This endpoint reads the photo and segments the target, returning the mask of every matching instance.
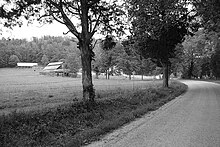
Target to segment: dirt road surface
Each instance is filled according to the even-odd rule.
[[[181,81],[189,86],[188,91],[183,95],[179,97],[168,103],[156,111],[146,115],[142,118],[135,121],[107,135],[102,140],[89,145],[89,147],[220,147],[220,84],[218,84],[200,81]]]

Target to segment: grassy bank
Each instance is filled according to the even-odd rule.
[[[119,89],[114,91],[102,92],[97,92],[97,102],[93,109],[88,109],[83,103],[79,102],[72,104],[60,106],[55,109],[26,113],[13,113],[4,116],[0,116],[0,146],[4,147],[8,146],[68,146],[75,147],[84,145],[100,138],[104,134],[118,128],[124,124],[129,122],[143,115],[150,111],[154,111],[164,104],[186,91],[187,86],[178,82],[170,82],[170,88],[162,88],[159,86],[151,86],[149,87],[130,90],[123,90]]]

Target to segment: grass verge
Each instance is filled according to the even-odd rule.
[[[111,94],[102,92],[97,94],[98,98],[96,103],[93,108],[88,109],[81,101],[74,104],[60,106],[55,109],[26,113],[20,113],[14,112],[8,115],[0,116],[0,146],[4,147],[9,146],[59,146],[65,146],[78,147],[92,142],[92,141],[100,139],[101,136],[143,115],[150,111],[156,110],[159,107],[186,91],[187,85],[174,81],[170,83],[170,88],[154,87],[148,87],[139,89],[127,90],[120,90],[112,91]]]

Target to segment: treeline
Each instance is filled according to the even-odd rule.
[[[77,46],[77,40],[73,38],[65,37],[59,37],[45,36],[41,38],[34,38],[30,41],[23,39],[4,39],[4,38],[0,40],[0,68],[7,67],[15,67],[18,62],[33,62],[43,66],[47,65],[50,62],[54,62],[61,61],[65,62],[65,68],[71,69],[72,72],[77,72],[81,67],[81,63],[80,52]],[[131,79],[131,75],[135,73],[136,74],[146,75],[157,74],[160,72],[160,69],[156,68],[156,65],[149,60],[143,59],[135,53],[133,49],[126,46],[126,41],[122,42],[117,41],[112,37],[112,41],[116,44],[111,48],[105,49],[103,45],[105,40],[106,39],[94,41],[94,46],[93,50],[95,55],[93,59],[92,66],[94,72],[96,72],[97,78],[100,73],[106,73],[106,76],[109,80],[109,76],[123,73],[128,74]]]
[[[80,54],[78,48],[77,50],[76,40],[66,37],[58,37],[44,36],[46,37],[38,38],[33,38],[32,41],[28,41],[24,39],[12,39],[8,40],[4,38],[0,40],[0,67],[15,67],[17,62],[32,62],[37,63],[40,65],[46,65],[50,62],[62,61],[63,60],[67,61],[68,65],[75,63],[78,67],[80,63],[79,58]]]
[[[208,31],[204,29],[200,29],[200,30],[196,32],[193,36],[187,36],[184,42],[182,43],[183,51],[180,57],[179,63],[176,64],[176,68],[180,70],[183,75],[181,76],[184,78],[214,78],[220,78],[220,40],[219,38],[220,34],[216,32],[212,31]]]

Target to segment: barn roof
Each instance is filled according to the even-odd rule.
[[[54,70],[58,69],[61,65],[55,65],[51,66],[47,66],[42,70]]]
[[[17,66],[20,67],[29,67],[38,66],[38,63],[28,63],[21,62],[17,63]]]
[[[64,63],[62,62],[52,62],[47,65],[48,66],[61,65]]]
[[[49,63],[43,70],[56,70],[60,68],[62,66],[63,62],[51,62],[53,63]]]

